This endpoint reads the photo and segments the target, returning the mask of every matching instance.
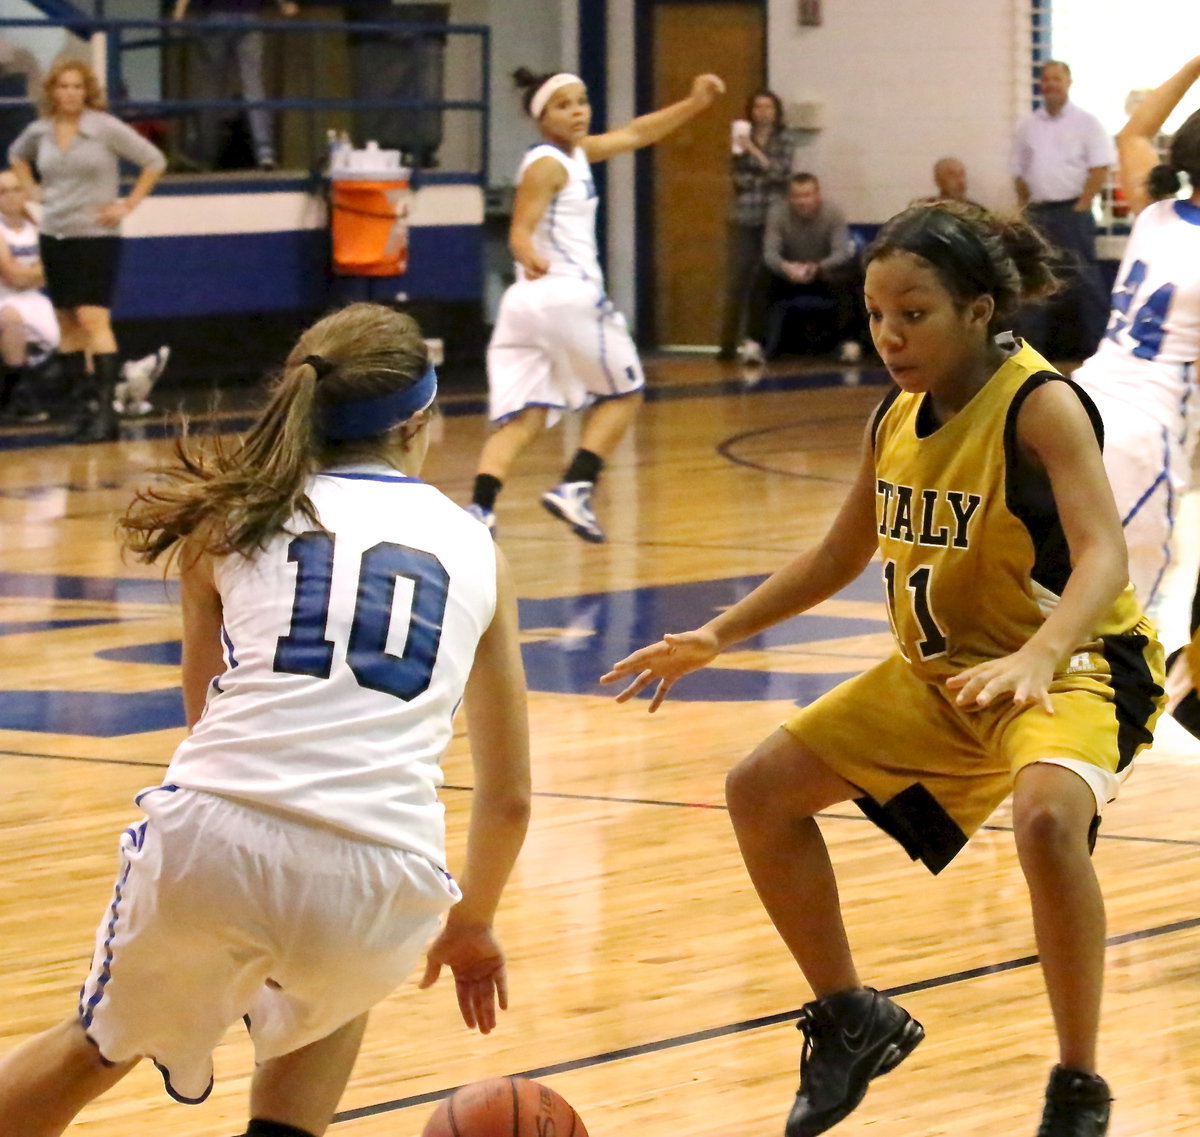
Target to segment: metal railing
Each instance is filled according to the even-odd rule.
[[[305,129],[289,129],[290,150],[304,149],[304,161],[284,164],[313,167],[327,154],[327,130],[354,132],[353,121],[367,112],[394,111],[403,130],[403,117],[437,116],[448,145],[438,145],[440,169],[485,181],[488,161],[490,57],[490,30],[486,25],[286,19],[106,20],[99,5],[96,18],[0,18],[0,37],[9,29],[62,27],[90,44],[91,64],[104,81],[111,112],[127,120],[152,118],[182,125],[200,116],[259,109],[273,115],[305,116]],[[259,99],[229,96],[196,98],[187,94],[189,56],[194,66],[200,45],[208,36],[230,41],[248,33],[264,33],[269,45],[266,84],[274,73],[284,78],[288,93]],[[451,87],[470,89],[466,97],[446,97],[444,81],[437,93],[363,93],[367,77],[355,73],[355,55],[365,43],[395,54],[439,51],[452,62]],[[157,55],[160,90],[170,93],[157,98],[130,94],[130,63],[136,52]],[[28,98],[0,97],[0,106],[29,106]],[[418,168],[424,164],[416,148],[402,145]],[[394,140],[384,138],[379,144],[393,146]],[[297,134],[307,142],[298,147]]]

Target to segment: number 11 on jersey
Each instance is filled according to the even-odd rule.
[[[926,660],[944,654],[947,646],[947,640],[930,607],[929,600],[929,589],[932,572],[931,565],[921,565],[910,573],[905,584],[911,599],[913,613],[923,636],[917,645],[921,659]],[[894,561],[886,560],[883,567],[889,623],[902,655],[907,659],[899,632],[896,616],[896,583],[897,567]]]

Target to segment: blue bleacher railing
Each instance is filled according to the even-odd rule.
[[[485,25],[439,23],[312,21],[297,18],[229,21],[115,20],[104,18],[102,5],[97,5],[97,16],[81,16],[69,5],[61,4],[75,14],[33,18],[0,18],[0,37],[7,29],[61,27],[87,41],[103,44],[107,95],[111,111],[124,118],[180,119],[203,112],[242,111],[257,107],[269,112],[308,112],[310,149],[317,155],[327,125],[319,117],[324,114],[389,109],[399,111],[470,115],[474,121],[473,144],[465,148],[475,156],[465,169],[455,170],[485,184],[489,145],[490,29]],[[385,41],[457,38],[477,43],[472,69],[477,97],[455,98],[394,95],[367,97],[317,95],[276,97],[250,101],[243,98],[141,98],[128,95],[126,65],[132,52],[159,52],[160,76],[172,65],[175,53],[204,36],[226,36],[259,30],[277,38],[286,53],[288,41],[330,33],[356,37],[378,36]],[[0,99],[0,105],[29,105],[29,100],[12,96]],[[464,86],[464,76],[455,76],[456,85]]]
[[[78,6],[67,0],[26,0],[30,5],[43,13],[47,17],[54,21],[70,21],[78,19],[85,15]],[[103,7],[103,0],[99,0],[100,9]],[[102,11],[98,10],[96,15],[102,15]]]

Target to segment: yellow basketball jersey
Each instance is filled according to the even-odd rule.
[[[1035,633],[1060,597],[1070,573],[1069,552],[1047,476],[1022,459],[1016,439],[1016,417],[1026,396],[1044,382],[1069,382],[1026,345],[1009,357],[970,402],[949,421],[938,424],[926,395],[895,392],[882,402],[874,423],[877,527],[890,620],[900,652],[925,681],[938,682],[974,664],[1015,652]],[[1129,631],[1143,615],[1128,586],[1079,652],[1091,650],[1100,637]],[[1099,416],[1088,397],[1072,384],[1080,398],[1100,438]]]

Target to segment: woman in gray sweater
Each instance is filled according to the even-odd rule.
[[[112,400],[120,365],[110,315],[120,249],[120,224],[157,183],[166,165],[164,154],[130,127],[105,111],[105,98],[92,68],[77,60],[63,60],[51,67],[43,83],[42,114],[9,146],[10,166],[29,191],[41,199],[40,250],[49,293],[61,326],[63,367],[79,405],[74,439],[85,442],[112,440],[118,432]],[[119,197],[118,161],[121,157],[140,167],[140,173],[127,197]],[[34,179],[35,166],[40,182],[40,194]]]

